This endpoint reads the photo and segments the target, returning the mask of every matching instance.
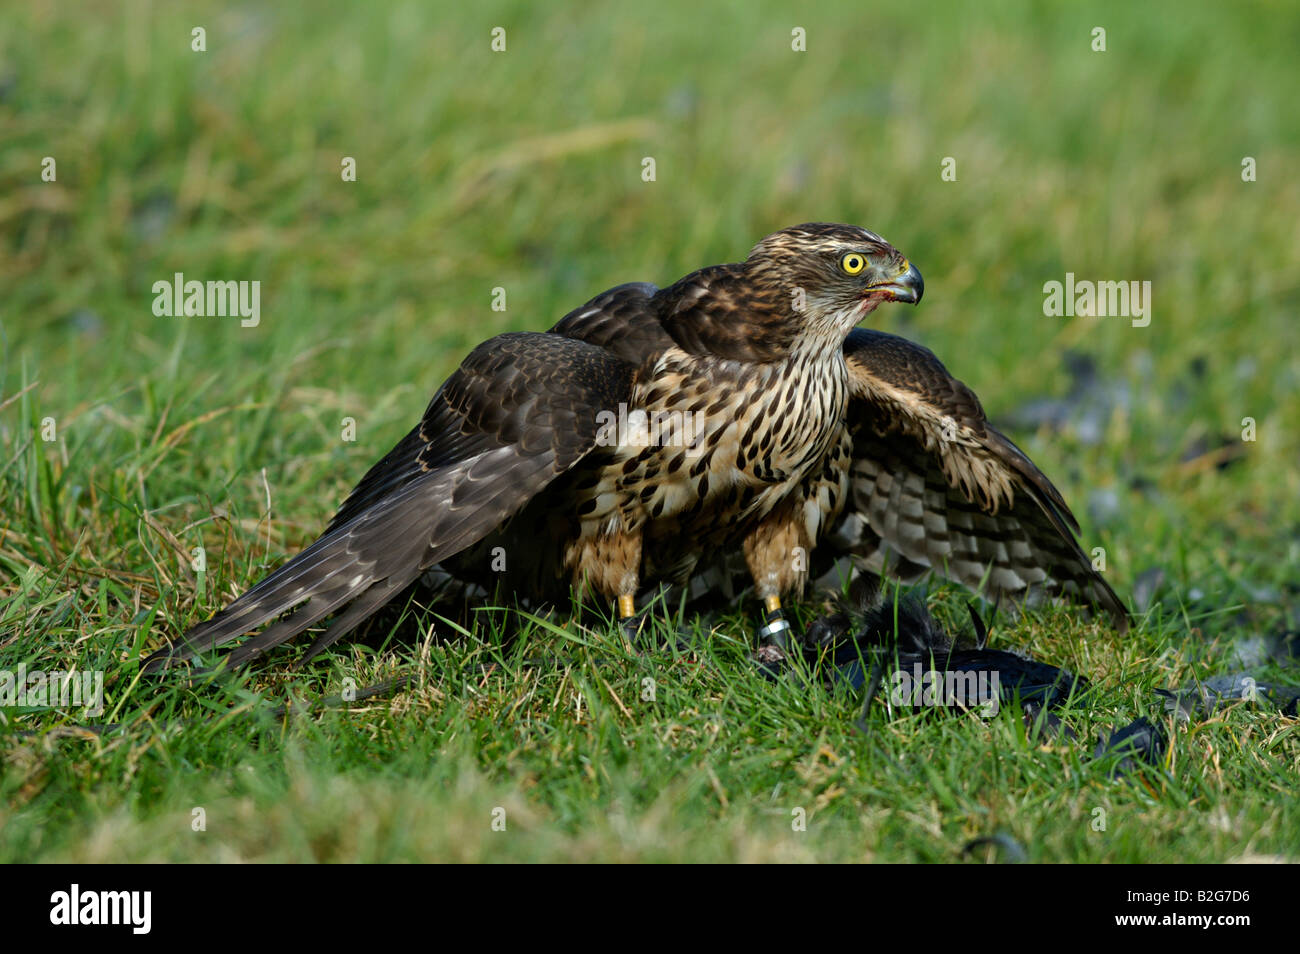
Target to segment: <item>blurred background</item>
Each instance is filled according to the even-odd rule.
[[[807,219],[855,222],[882,233],[922,268],[928,289],[919,309],[881,308],[870,323],[929,345],[1065,491],[1121,594],[1212,612],[1246,604],[1286,617],[1300,566],[1300,480],[1297,213],[1300,209],[1300,115],[1295,102],[1300,7],[1281,3],[1212,4],[840,3],[473,4],[71,4],[24,1],[0,15],[0,490],[0,574],[15,577],[79,553],[118,581],[218,532],[209,518],[219,508],[267,563],[311,538],[361,472],[409,428],[435,388],[477,341],[506,330],[544,328],[603,288],[632,279],[667,284],[702,265],[742,259],[763,234]],[[155,317],[151,285],[180,271],[188,278],[261,281],[261,320]],[[1150,326],[1112,317],[1045,318],[1043,284],[1076,278],[1152,282]],[[194,587],[179,576],[163,599],[188,604]],[[57,423],[56,441],[32,440],[47,417]],[[356,442],[340,440],[342,418],[356,419]],[[355,158],[356,182],[342,181],[342,157]],[[41,181],[45,156],[57,160],[56,181]],[[493,288],[506,288],[506,311],[492,310]],[[1242,181],[1243,158],[1254,159],[1256,182]],[[655,181],[643,181],[643,158],[655,159]]]

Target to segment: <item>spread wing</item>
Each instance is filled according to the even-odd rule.
[[[1059,594],[1103,607],[1123,632],[1127,627],[1128,611],[1109,585],[1094,569],[1076,539],[1079,526],[1057,489],[1019,448],[987,422],[977,397],[951,375],[929,350],[894,335],[855,328],[843,347],[853,389],[848,418],[854,441],[850,494],[843,516],[826,543],[854,554],[868,568],[910,578],[932,570],[968,586],[1017,601],[1038,593]]]
[[[513,333],[495,337],[476,348],[434,396],[418,426],[364,476],[320,538],[209,620],[145,660],[146,671],[160,669],[221,646],[290,610],[295,611],[229,653],[228,662],[236,666],[295,636],[335,612],[343,610],[308,652],[312,656],[366,619],[432,565],[472,546],[515,514],[596,445],[597,414],[630,399],[634,368],[611,353],[589,343],[553,334]]]

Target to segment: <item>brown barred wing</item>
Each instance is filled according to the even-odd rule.
[[[948,372],[931,351],[894,335],[855,328],[843,347],[853,389],[848,418],[854,445],[849,498],[839,522],[823,544],[852,554],[863,568],[912,580],[930,570],[970,587],[1017,602],[1043,594],[1060,595],[1099,606],[1109,614],[1120,631],[1128,629],[1128,611],[1122,602],[1092,565],[1077,541],[1078,524],[1057,489],[1017,446],[988,423],[976,395]]]

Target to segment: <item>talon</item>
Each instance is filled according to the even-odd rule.
[[[635,653],[645,649],[659,649],[665,646],[681,651],[688,651],[695,648],[695,641],[692,633],[679,630],[667,620],[667,644],[661,644],[654,640],[647,638],[647,634],[653,634],[653,628],[649,625],[653,615],[653,607],[648,607],[638,612],[634,611],[633,597],[621,595],[618,599],[619,623],[621,631],[630,644]]]
[[[641,628],[643,617],[637,616],[623,618],[619,620],[619,626],[624,636],[635,648]]]
[[[789,660],[784,651],[776,645],[770,643],[761,646],[751,655],[751,659],[762,675],[771,680],[776,680],[790,668]]]

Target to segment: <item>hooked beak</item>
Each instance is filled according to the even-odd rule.
[[[896,301],[915,304],[921,300],[924,290],[924,282],[920,272],[915,266],[905,260],[903,264],[907,267],[893,278],[867,286],[867,295],[888,301]]]

